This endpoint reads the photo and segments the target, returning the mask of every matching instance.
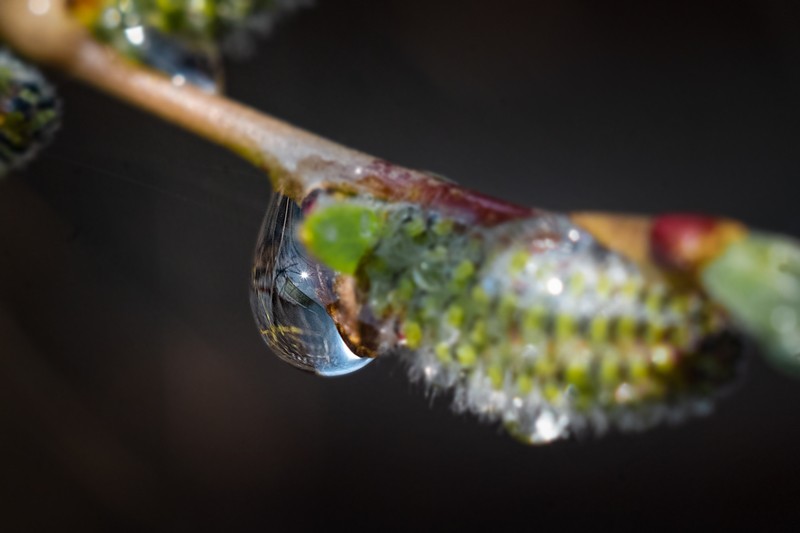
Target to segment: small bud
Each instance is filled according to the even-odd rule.
[[[0,48],[0,178],[13,169],[19,168],[32,159],[41,147],[49,141],[58,126],[60,114],[60,104],[53,89],[37,69],[23,63],[6,50]]]

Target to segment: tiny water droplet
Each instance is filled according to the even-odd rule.
[[[210,93],[220,92],[222,85],[222,63],[214,28],[218,26],[216,18],[205,10],[201,12],[190,6],[164,5],[160,2],[138,2],[114,2],[74,3],[69,8],[80,21],[88,26],[95,38],[109,45],[130,59],[165,73],[177,85],[190,84]]]
[[[180,86],[188,83],[210,93],[220,92],[222,86],[223,72],[221,57],[216,46],[210,43],[194,42],[177,38],[145,26],[138,26],[139,32],[129,37],[128,33],[133,29],[126,30],[126,35],[131,43],[138,51],[138,57],[144,63],[168,75],[176,85]],[[134,41],[132,37],[139,40]]]
[[[373,359],[354,354],[342,337],[327,309],[337,301],[333,285],[336,277],[330,269],[311,258],[297,238],[296,232],[298,225],[303,219],[302,210],[290,198],[274,193],[264,221],[257,246],[251,286],[251,303],[255,319],[265,342],[281,359],[299,368],[326,376],[344,375],[362,368]]]

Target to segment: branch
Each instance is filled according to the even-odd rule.
[[[321,188],[368,195],[387,201],[406,201],[459,218],[463,224],[493,225],[510,220],[535,216],[538,211],[472,191],[423,172],[407,169],[330,141],[225,98],[185,85],[173,84],[170,79],[125,60],[110,49],[99,44],[66,12],[66,0],[0,0],[0,36],[19,52],[36,61],[56,66],[85,82],[231,150],[268,173],[274,189],[300,203],[313,191]],[[652,218],[598,213],[577,213],[569,216],[605,246],[635,262],[644,270],[667,275],[671,284],[687,284],[711,293],[744,327],[777,352],[794,357],[800,344],[800,336],[793,326],[781,329],[763,318],[773,311],[780,313],[787,309],[800,317],[800,289],[790,294],[779,289],[784,282],[800,288],[800,245],[792,239],[747,232],[741,224],[711,217],[672,215]],[[747,297],[751,287],[764,299],[762,304],[754,307]]]
[[[37,61],[53,65],[89,84],[231,150],[269,174],[274,189],[300,202],[310,191],[324,186],[357,192],[366,192],[383,199],[408,201],[442,208],[471,219],[492,224],[513,218],[530,216],[532,209],[513,205],[441,180],[428,174],[403,168],[325,139],[221,96],[207,93],[188,85],[177,85],[165,76],[129,62],[110,49],[96,42],[67,12],[63,2],[52,1],[35,14],[27,0],[3,0],[0,4],[0,35],[20,52]]]

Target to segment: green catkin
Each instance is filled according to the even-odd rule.
[[[734,366],[728,355],[725,323],[712,303],[699,294],[682,292],[659,281],[650,281],[632,264],[598,245],[590,236],[559,215],[547,214],[490,228],[478,227],[406,204],[388,204],[366,198],[321,195],[298,232],[309,252],[333,269],[342,259],[332,257],[335,241],[318,246],[324,228],[315,222],[336,216],[353,217],[350,222],[337,221],[336,225],[352,225],[368,210],[378,219],[368,245],[360,246],[355,254],[345,238],[342,242],[347,267],[339,272],[355,277],[358,303],[392,301],[370,310],[384,326],[381,346],[404,345],[413,374],[434,387],[454,388],[456,407],[502,422],[520,439],[530,442],[544,442],[572,434],[601,431],[610,426],[633,430],[708,407],[708,392],[731,380]],[[695,300],[705,314],[718,318],[709,331],[682,302]],[[532,246],[542,235],[549,239],[548,246]],[[664,331],[678,332],[668,339]]]

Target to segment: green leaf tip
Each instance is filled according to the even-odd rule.
[[[726,308],[741,328],[754,337],[770,360],[781,369],[800,376],[800,242],[784,236],[754,232],[743,239],[733,243],[715,260],[704,269],[701,280],[711,296]]]
[[[381,218],[371,206],[348,203],[336,203],[320,207],[312,211],[307,217],[300,228],[300,238],[310,253],[330,268],[344,274],[354,275],[361,260],[377,244],[383,224]]]

